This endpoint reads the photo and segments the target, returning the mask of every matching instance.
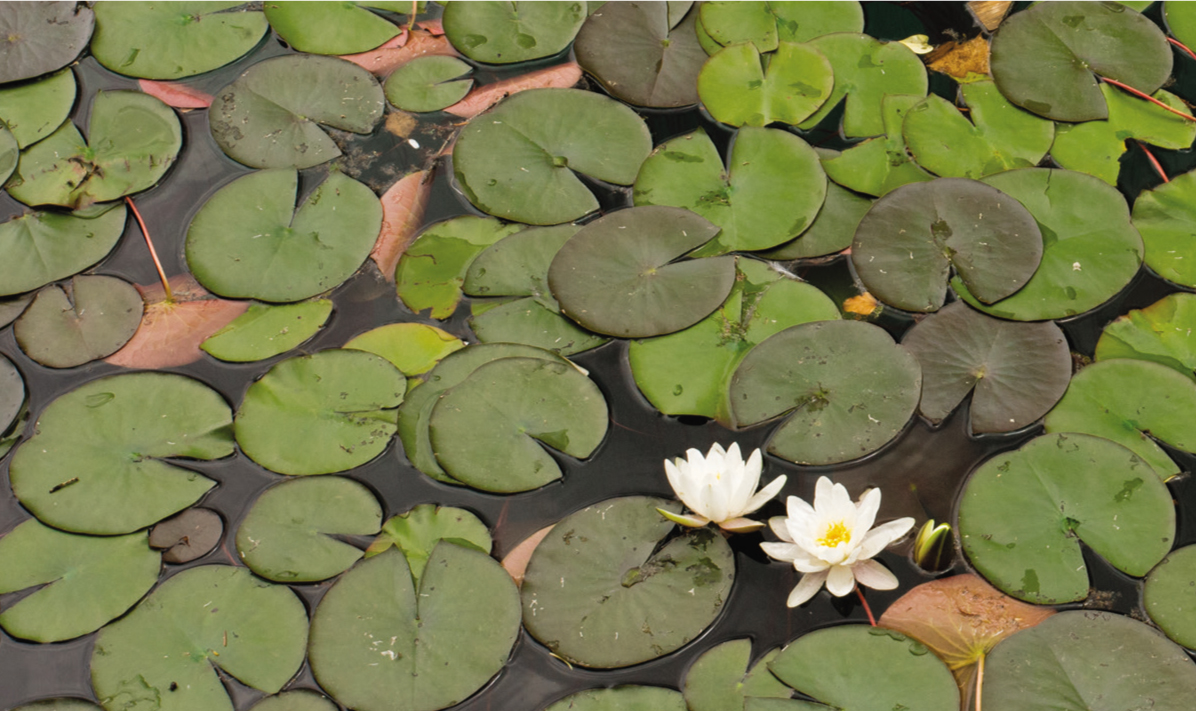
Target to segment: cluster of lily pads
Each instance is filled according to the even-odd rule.
[[[1164,89],[1196,40],[1196,4],[1164,3],[1161,27],[1127,3],[1042,2],[919,56],[924,41],[883,41],[863,33],[871,5],[849,2],[452,2],[439,9],[406,2],[99,2],[0,3],[0,325],[0,461],[21,514],[0,524],[0,651],[91,636],[91,699],[17,699],[21,709],[230,709],[246,686],[254,709],[425,711],[490,702],[521,644],[587,670],[535,708],[796,711],[831,708],[1050,709],[1063,697],[1091,708],[1184,708],[1196,683],[1196,546],[1178,546],[1174,451],[1196,453],[1196,170],[1127,197],[1117,187],[1124,152],[1190,149],[1196,122],[1185,99]],[[758,528],[741,517],[831,468],[881,456],[921,419],[937,427],[964,408],[970,434],[1010,443],[970,472],[956,505],[961,575],[922,583],[888,606],[876,624],[807,628],[782,649],[755,649],[746,637],[689,647],[745,600],[736,579],[752,560],[722,532]],[[619,354],[621,375],[671,428],[706,417],[717,440],[756,435],[783,476],[752,499],[762,461],[749,461],[751,484],[725,506],[668,464],[678,500],[626,495],[552,513],[549,527],[501,564],[493,555],[499,523],[470,510],[596,480],[610,455],[617,384],[584,367],[599,349]],[[786,562],[768,570],[783,601],[794,568],[804,574],[790,605],[862,584],[883,590],[916,576],[928,557],[871,559],[913,522],[893,520],[864,537],[881,504],[875,488],[853,505],[843,487],[821,478],[813,508],[793,496],[763,550]],[[1145,266],[1176,292],[1110,322],[1081,370],[1057,321],[1094,311],[1121,295]],[[1106,611],[1050,608],[1092,601],[1086,550],[1130,578],[1143,597],[1140,620]],[[693,660],[671,687],[604,684],[602,673],[671,658],[685,647]],[[222,459],[261,478],[240,515],[203,508],[225,482]],[[410,472],[435,499],[386,495],[365,472],[374,465]],[[793,275],[845,262],[856,282],[847,301]],[[147,223],[138,207],[177,187],[189,169],[210,177]],[[157,264],[162,283],[133,285],[119,253]],[[640,491],[668,491],[659,454],[651,455]],[[354,334],[336,330],[368,301],[379,313]],[[444,219],[428,221],[435,192],[455,202]],[[245,381],[239,390],[206,375],[219,366]],[[681,117],[687,128],[659,136],[661,117]],[[829,128],[840,133],[831,150],[811,138]],[[951,89],[928,93],[935,74]]]

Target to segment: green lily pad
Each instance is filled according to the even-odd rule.
[[[974,180],[942,178],[929,182],[903,186],[881,198],[861,221],[852,246],[852,262],[863,285],[880,301],[907,311],[930,312],[940,309],[945,301],[948,277],[953,267],[959,281],[986,303],[997,302],[1020,290],[1034,274],[1043,252],[1043,238],[1031,213],[1008,195]]]
[[[708,528],[689,530],[661,545],[662,541],[676,526],[654,510],[659,507],[679,514],[680,503],[649,497],[638,496],[606,500],[570,515],[554,527],[533,552],[522,585],[523,619],[527,631],[563,660],[596,669],[623,667],[658,658],[687,644],[713,622],[726,600],[735,576],[734,556],[725,539]]]
[[[907,152],[902,132],[903,121],[913,107],[923,100],[919,95],[889,95],[882,97],[882,114],[886,135],[870,139],[858,145],[848,148],[839,155],[823,161],[823,166],[830,179],[843,186],[868,195],[882,196],[903,185],[934,180],[933,176],[914,163]]]
[[[746,2],[706,2],[701,5],[701,19],[703,28],[715,42],[724,46],[744,42],[752,42],[761,53],[775,50],[780,42],[802,43],[825,34],[847,32],[858,33],[864,30],[864,14],[859,2]]]
[[[701,101],[715,119],[733,126],[764,126],[777,121],[796,125],[812,114],[831,97],[834,80],[831,64],[812,44],[781,43],[765,69],[759,51],[750,43],[731,45],[717,52],[707,60],[698,77],[697,86]]]
[[[1085,368],[1074,376],[1065,396],[1045,418],[1046,432],[1080,432],[1110,439],[1128,448],[1144,460],[1165,480],[1180,473],[1179,467],[1154,440],[1158,440],[1183,451],[1196,451],[1196,383],[1167,366],[1147,361],[1118,359],[1099,362]]]
[[[720,228],[686,209],[658,206],[645,206],[616,211],[588,224],[559,250],[548,272],[549,285],[563,312],[590,331],[620,337],[649,337],[678,331],[700,321],[718,307],[730,292],[735,276],[734,259],[729,256],[699,259],[676,260],[713,239]]]
[[[1076,122],[1108,118],[1108,110],[1097,76],[1119,81],[1151,95],[1170,77],[1173,57],[1165,35],[1151,20],[1117,3],[1067,2],[1043,3],[1008,17],[1001,25],[992,42],[990,62],[992,75],[1003,95],[1013,103],[1035,113],[1057,121]]]
[[[687,711],[685,699],[680,693],[674,690],[660,687],[633,685],[626,685],[612,688],[590,689],[576,692],[548,706],[544,711]]]
[[[20,373],[8,358],[0,354],[0,435],[7,435],[23,410],[26,400],[26,390],[23,378]],[[8,447],[0,446],[0,458],[7,451]]]
[[[411,574],[417,585],[437,544],[442,540],[469,548],[474,548],[487,555],[491,554],[492,540],[487,526],[473,514],[463,509],[451,507],[442,507],[431,504],[421,504],[402,514],[391,517],[382,527],[381,532],[366,552],[367,559],[394,546],[401,550],[407,559]]]
[[[1006,170],[1036,166],[1051,147],[1056,135],[1055,124],[1019,108],[1007,100],[991,80],[963,84],[960,88],[963,102],[968,109],[967,117],[949,101],[932,94],[908,112],[902,130],[906,145],[919,165],[940,176],[978,179],[984,176]]]
[[[1188,7],[1186,3],[1172,0],[1163,4],[1163,16],[1169,33],[1181,42],[1190,47],[1196,44],[1196,8]]]
[[[1196,687],[1196,666],[1182,649],[1145,624],[1129,618],[1096,610],[1069,610],[1053,616],[1033,628],[1019,633],[998,645],[988,657],[984,687],[984,707],[986,711],[1045,711],[1067,707],[1102,711],[1157,708],[1185,708],[1190,702],[1192,689]]]
[[[307,638],[307,617],[302,600],[287,587],[263,582],[245,568],[213,564],[185,570],[165,581],[131,613],[99,633],[91,660],[91,682],[98,698],[107,708],[155,704],[163,711],[233,711],[232,703],[218,673],[217,668],[247,686],[275,694],[298,671],[303,662]]]
[[[853,321],[824,321],[794,326],[774,335],[749,352],[732,377],[729,392],[733,418],[739,428],[793,413],[772,435],[767,446],[770,453],[799,464],[828,465],[852,460],[876,451],[898,435],[913,415],[921,392],[922,378],[918,363],[908,352],[896,345],[883,329],[868,323]]]
[[[16,173],[7,186],[10,195],[28,205],[57,205],[73,208],[86,208],[94,203],[114,200],[153,187],[172,165],[182,145],[182,128],[173,110],[154,97],[135,91],[101,91],[96,93],[91,109],[87,142],[72,122],[66,122],[51,134],[22,153]]]
[[[694,257],[770,248],[794,238],[812,223],[825,199],[826,179],[817,155],[804,140],[787,131],[746,127],[736,132],[725,169],[713,143],[703,129],[662,143],[645,161],[636,180],[633,194],[636,205],[662,205],[685,208],[703,217],[722,229],[715,238],[695,252]]]
[[[1160,276],[1181,286],[1196,287],[1196,252],[1193,248],[1191,236],[1196,229],[1196,192],[1196,172],[1188,172],[1152,189],[1142,191],[1134,202],[1133,213],[1133,225],[1140,232],[1145,248],[1144,263]]]
[[[770,673],[767,665],[780,653],[779,649],[772,650],[753,665],[751,661],[752,641],[748,639],[736,639],[721,644],[705,652],[695,660],[686,672],[683,689],[684,697],[691,711],[722,711],[741,708],[748,697],[765,698],[791,698],[792,690]]]
[[[18,142],[12,133],[0,119],[0,184],[7,180],[19,163],[20,149]]]
[[[429,421],[430,442],[441,467],[452,478],[480,490],[503,493],[525,491],[541,487],[563,476],[558,464],[540,443],[579,459],[586,459],[604,439],[608,423],[608,409],[599,387],[572,366],[536,358],[504,358],[478,367],[464,380],[444,393],[435,405]]]
[[[36,702],[18,707],[12,711],[102,711],[102,708],[88,701],[73,699],[50,699]]]
[[[952,279],[952,289],[973,307],[999,318],[1025,321],[1065,318],[1088,311],[1110,299],[1128,284],[1140,268],[1143,250],[1141,238],[1129,220],[1129,212],[1123,196],[1115,189],[1093,176],[1071,171],[1029,168],[988,176],[982,181],[1019,201],[1033,216],[1042,234],[1042,260],[1033,276],[1019,292],[989,305],[977,300],[958,277]]]
[[[828,181],[826,198],[813,223],[795,239],[759,254],[766,259],[785,260],[816,258],[838,253],[850,247],[860,221],[875,201]]]
[[[307,690],[294,690],[267,697],[251,707],[251,711],[337,711],[337,706],[326,697],[318,693]]]
[[[923,416],[935,423],[942,421],[974,390],[970,408],[971,430],[976,433],[1008,432],[1026,427],[1046,414],[1065,393],[1071,376],[1072,363],[1067,341],[1061,329],[1052,322],[1018,323],[991,318],[973,310],[961,302],[954,302],[915,325],[903,338],[902,344],[920,363],[923,375],[923,389],[919,410]]]
[[[731,293],[722,306],[697,324],[679,332],[650,339],[631,341],[628,352],[628,360],[637,386],[654,407],[667,415],[697,415],[714,418],[727,425],[732,423],[728,390],[732,375],[746,354],[758,344],[779,331],[801,323],[839,319],[839,311],[835,303],[815,286],[784,276],[763,262],[740,257],[737,263],[737,274]]]
[[[462,702],[502,669],[520,632],[519,593],[510,577],[497,562],[486,554],[444,541],[434,548],[420,583],[415,586],[403,553],[393,549],[358,563],[327,592],[312,617],[310,665],[320,686],[339,702],[359,711],[433,711]]]
[[[229,183],[213,194],[194,216],[187,231],[186,252],[188,266],[202,285],[220,296],[278,302],[300,301],[330,290],[348,279],[368,258],[382,222],[382,204],[368,187],[341,173],[333,173],[309,193],[296,211],[298,172],[292,168],[253,172]]]
[[[68,69],[64,69],[38,81],[0,88],[0,122],[4,123],[16,139],[20,148],[24,149],[51,134],[66,121],[74,104],[77,88],[73,72]]]
[[[474,61],[492,64],[510,64],[554,55],[567,47],[586,19],[586,2],[507,2],[487,1],[446,5],[442,19],[445,35],[457,50]]]
[[[465,97],[473,83],[472,79],[453,81],[470,73],[472,69],[468,64],[454,57],[444,56],[422,56],[400,66],[386,79],[384,90],[388,101],[399,109],[412,112],[425,112],[438,111],[456,103]]]
[[[35,77],[55,71],[73,62],[86,47],[91,37],[95,22],[94,12],[88,7],[72,2],[39,2],[35,3],[0,3],[0,36],[6,39],[0,50],[0,83],[7,83]]]
[[[0,539],[0,593],[10,593],[37,586],[36,590],[0,614],[0,625],[13,637],[44,643],[66,640],[93,632],[131,608],[156,583],[161,565],[160,555],[149,548],[145,532],[116,537],[97,537],[69,534],[45,526],[34,519],[21,524]]]
[[[1102,332],[1095,349],[1095,360],[1102,361],[1123,358],[1152,361],[1169,367],[1196,381],[1196,338],[1191,334],[1196,327],[1196,295],[1182,292],[1169,295],[1149,306],[1139,310],[1133,310],[1109,323]]]
[[[1189,545],[1171,552],[1147,577],[1143,590],[1143,605],[1151,620],[1174,641],[1191,649],[1196,647],[1196,616],[1192,615],[1196,607],[1196,546]]]
[[[23,215],[0,224],[0,251],[6,256],[0,263],[0,297],[34,290],[46,284],[75,274],[103,259],[114,247],[123,233],[126,221],[126,208],[122,204],[92,219],[50,212],[36,212]]]
[[[20,316],[31,302],[35,295],[32,293],[27,293],[5,298],[0,298],[0,327],[6,326]]]
[[[953,711],[960,707],[959,691],[947,666],[918,641],[889,629],[859,625],[847,625],[818,630],[805,634],[787,646],[769,663],[768,668],[782,681],[806,695],[837,708],[865,711],[887,711],[904,707],[924,711]]]
[[[359,53],[378,47],[399,34],[400,27],[363,7],[370,3],[340,2],[298,2],[279,0],[272,0],[264,5],[265,16],[270,25],[281,38],[299,52],[324,55],[339,55]]]
[[[370,133],[382,117],[385,107],[382,88],[368,71],[342,59],[309,55],[285,55],[257,63],[217,94],[210,109],[209,122],[212,134],[220,148],[231,158],[253,168],[309,168],[340,156],[342,152],[319,125],[361,134]]]
[[[127,343],[140,326],[145,301],[135,287],[119,278],[106,276],[76,276],[66,288],[54,285],[43,288],[14,325],[14,333],[21,349],[32,359],[43,365],[55,368],[70,368],[111,355]]]
[[[532,224],[557,224],[572,221],[598,209],[598,200],[575,173],[618,185],[630,185],[652,147],[650,134],[643,120],[626,106],[601,95],[580,90],[548,88],[523,91],[507,98],[495,108],[471,120],[461,131],[452,153],[456,179],[468,200],[484,212],[501,218]],[[567,3],[546,3],[557,7]]]
[[[128,533],[150,525],[194,503],[216,482],[168,461],[172,458],[208,460],[229,456],[233,451],[231,410],[220,395],[202,383],[180,375],[144,372],[111,376],[86,383],[51,402],[39,416],[34,434],[15,451],[9,474],[13,490],[20,502],[44,523],[68,531],[107,536]]]
[[[1131,451],[1110,440],[1071,432],[1039,436],[1018,450],[994,456],[974,471],[964,488],[959,509],[959,532],[963,550],[977,570],[994,586],[1013,597],[1037,604],[1056,604],[1081,600],[1089,595],[1089,578],[1080,547],[1082,541],[1117,569],[1134,576],[1143,576],[1169,552],[1175,536],[1175,512],[1169,491],[1149,465]]]
[[[435,224],[425,229],[403,254],[395,271],[398,296],[408,308],[417,313],[430,308],[430,317],[442,320],[451,316],[460,300],[465,279],[471,262],[488,247],[519,230],[520,225],[505,225],[493,218],[482,218],[466,215]]]
[[[238,444],[246,455],[271,471],[289,475],[325,474],[348,470],[370,461],[386,449],[395,430],[396,409],[404,397],[405,377],[385,359],[363,351],[332,349],[312,355],[292,358],[279,363],[249,388],[237,413],[235,429]]]
[[[269,28],[265,16],[258,10],[246,10],[242,2],[195,2],[143,3],[99,2],[95,4],[96,26],[90,47],[91,52],[104,67],[123,75],[149,79],[170,80],[192,76],[216,69],[234,61],[255,47]]]
[[[693,11],[675,17],[671,3],[633,2],[629,3],[609,3],[591,14],[580,30],[573,45],[578,63],[614,97],[635,105],[659,108],[688,106],[698,102],[696,80],[706,57],[694,31],[698,13]]]
[[[1104,121],[1091,121],[1079,124],[1060,124],[1050,154],[1063,168],[1093,175],[1116,187],[1120,167],[1120,158],[1127,149],[1126,140],[1131,139],[1168,149],[1187,149],[1196,139],[1196,124],[1164,109],[1102,82],[1101,88],[1108,106],[1108,119]],[[1161,90],[1154,93],[1154,98],[1186,114],[1189,109],[1182,99],[1169,92]]]
[[[237,531],[236,546],[241,560],[258,575],[275,582],[294,583],[315,582],[336,576],[350,567],[364,555],[360,549],[336,539],[333,535],[369,535],[377,533],[382,521],[382,509],[377,499],[364,485],[344,477],[313,477],[285,481],[268,489],[259,496]]]
[[[367,351],[385,358],[407,376],[419,375],[427,372],[446,356],[465,347],[465,343],[451,334],[432,326],[416,323],[395,323],[381,326],[356,336],[345,344],[343,348]],[[419,383],[419,379],[409,379],[408,389]]]
[[[834,86],[829,97],[817,112],[800,124],[800,128],[809,130],[821,122],[842,100],[846,100],[842,131],[849,137],[868,137],[885,133],[882,110],[883,97],[887,94],[901,94],[926,95],[928,84],[926,71],[920,59],[904,45],[898,42],[882,42],[866,35],[853,33],[834,33],[810,40],[807,44],[822,53],[830,63],[834,74]]]
[[[221,360],[231,362],[252,362],[266,359],[293,349],[311,338],[323,328],[332,312],[333,304],[329,299],[318,299],[312,301],[283,305],[252,304],[246,312],[205,340],[200,346],[206,352]]]

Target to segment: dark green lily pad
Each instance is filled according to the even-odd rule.
[[[849,148],[837,156],[823,160],[823,166],[829,178],[839,184],[852,190],[874,196],[882,196],[903,185],[932,180],[933,176],[914,163],[907,153],[902,131],[903,122],[910,109],[924,99],[918,95],[886,95],[882,101],[882,113],[886,135],[870,139],[861,144]]]
[[[965,487],[959,509],[959,530],[962,547],[972,564],[994,586],[1013,597],[1037,604],[1056,604],[1081,600],[1088,596],[1089,578],[1080,547],[1082,541],[1116,568],[1133,576],[1143,576],[1169,552],[1175,536],[1175,512],[1169,491],[1149,465],[1131,451],[1110,440],[1071,432],[1039,436],[1018,450],[994,456],[974,471]]]
[[[722,711],[742,708],[748,697],[763,698],[791,698],[792,690],[770,673],[768,665],[779,653],[781,649],[772,650],[753,665],[751,661],[752,643],[751,639],[739,639],[725,642],[707,651],[695,660],[686,673],[683,689],[684,697],[690,711]]]
[[[74,2],[0,3],[0,36],[6,40],[0,47],[0,83],[7,83],[35,77],[55,71],[74,61],[88,44],[95,22],[93,11],[87,6],[81,6]]]
[[[574,172],[610,183],[630,186],[653,145],[645,122],[628,107],[604,96],[577,89],[549,89],[525,90],[505,99],[495,108],[471,120],[458,137],[452,154],[456,178],[467,199],[482,211],[501,218],[532,224],[558,224],[575,220],[599,208],[598,200]],[[549,3],[561,7],[568,3]]]
[[[784,648],[767,666],[775,676],[798,691],[836,708],[864,711],[887,711],[904,707],[924,711],[952,711],[959,708],[959,691],[947,666],[918,641],[889,629],[859,625],[847,625],[818,630],[805,634]]]
[[[394,546],[401,550],[407,559],[411,574],[417,585],[436,546],[442,540],[469,548],[474,548],[487,555],[491,554],[492,540],[487,526],[473,514],[463,509],[451,507],[442,507],[431,504],[420,504],[404,514],[393,516],[384,524],[378,536],[366,552],[367,559]]]
[[[219,564],[188,569],[168,579],[127,616],[99,632],[91,660],[91,679],[96,695],[104,706],[157,704],[161,711],[232,711],[233,706],[216,668],[247,686],[275,694],[298,671],[304,659],[307,637],[307,617],[302,600],[287,587],[262,582],[247,569]]]
[[[843,131],[847,137],[864,137],[880,135],[885,132],[882,111],[882,101],[885,94],[901,94],[926,95],[928,84],[926,71],[920,59],[904,45],[898,42],[882,42],[863,34],[847,33],[835,33],[821,36],[810,41],[807,45],[818,50],[830,61],[834,74],[834,86],[830,96],[817,112],[800,124],[800,128],[809,129],[817,125],[845,98],[846,103],[843,121]]]
[[[341,173],[332,173],[295,208],[299,175],[293,168],[252,172],[229,183],[212,195],[192,220],[187,232],[186,253],[188,266],[201,284],[218,295],[231,298],[251,298],[275,302],[301,301],[334,288],[350,277],[368,258],[382,222],[382,204],[368,187]]]
[[[374,494],[361,483],[342,477],[313,477],[286,481],[268,489],[259,496],[237,531],[236,546],[241,560],[258,575],[275,582],[292,583],[314,582],[333,577],[346,570],[362,557],[363,551],[332,536],[339,535],[369,535],[377,533],[382,521],[382,509]]]
[[[43,365],[55,368],[70,368],[111,355],[126,344],[140,326],[145,301],[135,287],[119,278],[107,276],[76,276],[66,288],[54,285],[43,288],[14,325],[14,334],[21,349],[32,359]]]
[[[251,711],[337,711],[337,706],[330,700],[317,692],[306,690],[294,690],[267,697],[251,707]]]
[[[264,5],[265,16],[271,26],[284,41],[300,52],[324,55],[339,55],[359,53],[376,48],[399,34],[400,28],[393,23],[371,12],[360,4],[352,2],[299,2],[280,0],[272,0]]]
[[[289,475],[327,474],[347,470],[368,462],[386,449],[395,430],[396,410],[405,392],[405,378],[392,364],[380,357],[363,351],[332,349],[312,355],[292,358],[278,364],[249,388],[237,413],[235,426],[237,442],[246,455],[271,471]]]
[[[66,121],[74,104],[77,89],[73,71],[65,69],[38,81],[0,88],[0,122],[5,123],[16,139],[19,146],[23,149],[49,135]]]
[[[386,79],[384,90],[388,101],[399,109],[412,112],[425,112],[438,111],[456,103],[465,97],[473,83],[472,79],[454,81],[473,71],[468,64],[454,57],[444,56],[422,56],[400,66]]]
[[[769,338],[748,353],[731,379],[729,394],[734,422],[741,428],[793,413],[772,435],[767,448],[770,453],[799,464],[824,465],[854,460],[879,449],[899,434],[915,412],[923,383],[918,363],[908,352],[896,345],[883,329],[868,323],[853,321],[826,321],[793,326]]]
[[[985,711],[1047,711],[1064,707],[1098,710],[1185,708],[1190,702],[1192,689],[1196,687],[1196,666],[1184,651],[1147,625],[1127,617],[1095,610],[1062,611],[1036,626],[1015,635],[998,645],[987,658],[984,688]]]
[[[1038,269],[1022,289],[1013,295],[990,305],[977,300],[958,277],[951,280],[952,289],[974,307],[996,317],[1023,321],[1065,318],[1090,310],[1111,298],[1127,285],[1137,272],[1142,262],[1142,240],[1129,221],[1129,212],[1123,196],[1115,189],[1093,176],[1069,171],[1029,168],[988,176],[983,181],[1020,202],[1033,216],[1042,234],[1043,252]]]
[[[27,293],[5,298],[0,298],[0,327],[6,326],[20,316],[31,302],[35,295],[32,293]]]
[[[734,259],[729,256],[675,261],[711,240],[720,228],[686,209],[658,206],[643,206],[617,211],[591,222],[564,245],[553,260],[548,275],[549,285],[563,312],[589,330],[618,337],[646,337],[671,333],[692,325],[711,313],[729,295],[735,276]]]
[[[87,383],[53,400],[39,416],[35,432],[14,454],[9,473],[14,492],[23,505],[43,522],[63,530],[101,535],[125,534],[148,526],[196,502],[216,482],[168,461],[172,458],[208,460],[229,456],[233,451],[231,410],[220,395],[202,383],[180,375],[144,372],[110,376]]]
[[[607,4],[592,13],[583,25],[573,45],[578,63],[614,97],[635,105],[662,108],[688,106],[698,102],[696,81],[706,56],[695,34],[696,10],[675,18],[670,2],[620,2]]]
[[[563,476],[553,457],[541,447],[541,443],[581,460],[587,458],[604,439],[609,421],[605,399],[595,384],[572,366],[536,358],[505,358],[478,367],[467,378],[444,393],[430,415],[429,426],[430,441],[440,466],[455,480],[485,491],[509,493],[536,489]]]
[[[209,121],[212,134],[220,148],[234,160],[254,168],[309,168],[340,156],[342,152],[319,125],[362,134],[370,133],[384,114],[385,102],[382,89],[370,73],[358,66],[341,59],[309,55],[285,55],[257,63],[217,94],[210,109]]]
[[[245,9],[243,2],[229,2],[196,2],[142,3],[100,2],[95,5],[96,27],[90,46],[91,52],[102,65],[115,72],[134,77],[163,80],[184,78],[213,70],[232,62],[253,49],[270,27],[260,10]]]
[[[825,199],[826,179],[817,155],[804,140],[787,131],[746,127],[736,132],[725,169],[715,145],[702,129],[661,144],[644,163],[636,180],[633,194],[636,205],[662,205],[685,208],[703,217],[722,229],[715,238],[695,252],[694,257],[770,248],[794,238],[812,223]]]
[[[1035,113],[1057,121],[1076,122],[1108,118],[1108,110],[1097,77],[1105,77],[1122,82],[1151,95],[1169,78],[1172,68],[1172,52],[1162,31],[1149,19],[1117,3],[1066,2],[1044,3],[1012,15],[1002,23],[992,42],[990,63],[992,75],[1003,95],[1013,103]]]
[[[482,218],[466,215],[435,224],[425,229],[401,256],[396,272],[398,296],[408,308],[417,313],[430,308],[430,317],[442,320],[451,316],[460,300],[464,283],[471,262],[488,247],[519,230],[520,225],[505,225],[493,218]]]
[[[0,539],[0,593],[10,593],[37,586],[37,590],[0,613],[0,624],[10,636],[42,643],[62,641],[93,632],[131,608],[156,583],[161,565],[160,555],[149,548],[145,532],[116,537],[98,537],[69,534],[45,526],[35,520],[27,520]]]
[[[548,706],[544,711],[687,711],[685,698],[677,691],[660,687],[633,685],[618,686],[620,687],[584,690],[572,694]]]
[[[503,668],[520,631],[519,593],[507,572],[488,555],[443,541],[433,551],[418,587],[414,584],[405,558],[399,550],[391,550],[358,563],[326,593],[312,617],[310,665],[320,686],[341,703],[359,711],[432,711],[457,704],[475,692]]]
[[[1055,124],[1019,108],[1007,100],[991,80],[963,84],[960,88],[963,103],[968,109],[967,117],[949,101],[932,94],[911,110],[905,119],[902,129],[906,145],[919,165],[940,176],[978,179],[984,176],[1006,170],[1036,166],[1051,147],[1056,134]]]
[[[1123,358],[1152,361],[1169,367],[1196,381],[1196,338],[1192,335],[1196,327],[1196,295],[1182,292],[1166,296],[1154,304],[1139,310],[1133,310],[1109,323],[1104,329],[1095,349],[1095,360],[1102,361]]]
[[[835,303],[816,287],[784,276],[763,262],[740,257],[737,263],[737,274],[731,293],[722,306],[697,324],[679,332],[650,339],[631,341],[628,352],[628,359],[637,387],[658,410],[669,415],[697,415],[714,418],[727,425],[732,423],[728,390],[732,375],[746,354],[759,343],[788,327],[808,322],[839,319],[839,311]]]
[[[914,326],[903,338],[902,345],[918,359],[923,373],[923,389],[919,410],[923,416],[935,423],[942,421],[974,390],[970,410],[970,429],[976,433],[1008,432],[1026,427],[1046,414],[1065,393],[1071,376],[1072,364],[1067,341],[1061,329],[1052,322],[1018,323],[991,318],[973,310],[961,302],[954,302]]]
[[[0,295],[6,296],[34,290],[46,284],[75,274],[103,259],[114,247],[123,233],[126,221],[126,207],[120,205],[91,220],[58,213],[40,212],[25,214],[0,224],[0,250],[6,257],[0,261]]]
[[[780,42],[802,43],[825,34],[846,32],[861,33],[864,28],[864,14],[859,2],[706,2],[701,5],[701,25],[713,40],[722,46],[751,41],[761,53],[775,50]]]
[[[457,50],[474,61],[492,64],[510,64],[554,55],[564,49],[574,38],[586,17],[586,2],[509,2],[487,1],[445,5],[443,20],[445,35]]]
[[[747,43],[728,46],[714,54],[707,60],[698,77],[698,93],[705,108],[719,121],[734,126],[764,126],[777,121],[796,125],[812,114],[831,97],[834,80],[831,64],[822,53],[808,44],[785,43],[781,43],[765,69],[759,52],[753,44]]]
[[[73,208],[86,208],[97,202],[111,201],[153,187],[172,165],[182,145],[182,133],[179,121],[172,109],[154,97],[135,91],[99,91],[92,103],[86,142],[72,122],[66,122],[52,134],[23,152],[16,173],[7,186],[10,195],[28,205],[57,205]]]
[[[1196,383],[1167,366],[1147,361],[1117,359],[1099,362],[1085,368],[1074,376],[1065,396],[1045,418],[1046,432],[1081,432],[1113,440],[1133,451],[1165,480],[1181,473],[1179,468],[1154,439],[1185,451],[1196,451]]]
[[[828,181],[826,198],[813,223],[795,239],[773,249],[759,253],[765,259],[788,260],[814,258],[835,254],[850,247],[860,221],[872,206],[874,200],[857,194]]]
[[[418,375],[427,372],[446,356],[465,347],[464,342],[443,330],[425,324],[413,323],[396,323],[384,325],[361,334],[348,341],[343,348],[367,351],[385,358],[407,376]],[[409,389],[420,381],[412,380],[408,384]]]
[[[1173,640],[1191,649],[1196,648],[1196,617],[1193,613],[1196,608],[1196,546],[1189,545],[1171,552],[1147,577],[1143,590],[1143,605],[1151,620]]]
[[[1133,225],[1140,232],[1145,248],[1144,263],[1160,276],[1174,283],[1189,287],[1196,287],[1196,251],[1193,247],[1192,235],[1196,228],[1196,172],[1188,172],[1152,189],[1142,191],[1135,201],[1133,209]]]
[[[1101,89],[1108,106],[1108,119],[1104,121],[1091,121],[1079,124],[1059,124],[1050,153],[1063,168],[1093,175],[1116,187],[1120,167],[1120,158],[1127,149],[1126,140],[1131,139],[1168,149],[1187,149],[1196,139],[1196,124],[1149,102],[1102,82]],[[1161,90],[1154,93],[1154,98],[1179,111],[1186,113],[1190,110],[1181,98],[1169,92]]]
[[[656,549],[676,525],[656,512],[656,507],[679,513],[680,503],[656,498],[638,496],[606,500],[570,515],[557,524],[533,552],[522,586],[523,622],[528,632],[564,660],[591,668],[612,668],[628,666],[663,656],[690,642],[712,623],[721,610],[735,576],[734,556],[725,539],[710,529],[689,529]]]
[[[332,300],[318,299],[312,301],[283,305],[252,304],[246,312],[205,340],[200,346],[206,352],[221,360],[232,362],[251,362],[266,359],[293,349],[311,338],[325,326],[333,308]]]
[[[985,303],[997,302],[1022,288],[1034,274],[1043,252],[1043,238],[1030,212],[1001,191],[967,179],[941,178],[931,182],[906,185],[878,200],[860,223],[852,246],[852,262],[861,281],[878,300],[906,311],[933,312],[945,302],[948,278],[953,268],[960,280]]]

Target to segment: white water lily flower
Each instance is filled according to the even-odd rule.
[[[788,517],[775,517],[770,520],[771,529],[783,542],[762,542],[762,548],[772,558],[792,563],[803,576],[788,598],[788,607],[794,607],[807,601],[825,584],[829,592],[838,597],[846,596],[854,590],[857,583],[878,590],[891,590],[899,584],[893,573],[872,558],[893,542],[906,534],[914,524],[914,518],[905,517],[872,528],[881,500],[880,489],[871,489],[855,504],[844,487],[823,476],[817,482],[813,507],[794,495],[787,498]]]
[[[675,514],[658,508],[659,513],[684,526],[701,527],[713,522],[728,531],[743,532],[762,528],[764,524],[743,517],[757,510],[775,496],[785,484],[786,476],[778,477],[762,490],[756,492],[763,466],[762,454],[757,448],[746,462],[742,458],[738,444],[734,443],[726,451],[716,442],[705,457],[696,448],[687,450],[688,461],[678,458],[664,463],[668,480],[678,498],[694,513],[690,515]]]

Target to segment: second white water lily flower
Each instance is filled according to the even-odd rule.
[[[845,488],[823,476],[817,481],[813,507],[795,495],[787,498],[788,517],[773,517],[769,525],[782,542],[764,542],[761,546],[770,557],[791,563],[803,576],[788,598],[788,607],[794,607],[807,601],[825,584],[829,592],[838,597],[846,596],[854,590],[857,583],[878,590],[891,590],[899,584],[893,573],[872,558],[894,541],[906,534],[914,524],[914,518],[905,517],[872,528],[881,500],[880,489],[871,489],[855,504]]]
[[[678,498],[694,513],[690,515],[676,514],[657,508],[662,515],[684,526],[701,527],[713,522],[728,531],[743,532],[762,528],[764,524],[744,517],[760,508],[777,494],[787,481],[785,476],[778,477],[762,490],[756,491],[762,471],[763,462],[760,450],[756,449],[746,462],[742,458],[738,444],[734,442],[726,451],[716,442],[705,457],[699,450],[690,448],[687,452],[688,460],[664,461],[668,480]]]

